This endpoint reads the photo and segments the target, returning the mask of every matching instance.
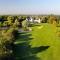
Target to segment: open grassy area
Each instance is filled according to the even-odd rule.
[[[20,35],[18,39],[17,39],[15,43],[16,45],[15,50],[14,48],[15,53],[14,51],[16,58],[16,60],[60,60],[60,39],[59,41],[60,38],[59,38],[57,33],[58,29],[55,25],[44,23],[46,24],[38,24],[31,27],[32,29],[32,31],[31,32],[19,33]]]

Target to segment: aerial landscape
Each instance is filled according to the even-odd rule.
[[[59,7],[60,5],[60,1],[58,0],[0,0],[0,60],[60,60],[60,7]]]

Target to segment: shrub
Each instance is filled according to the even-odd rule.
[[[28,24],[27,20],[25,20],[22,22],[22,26],[24,30],[28,30]]]

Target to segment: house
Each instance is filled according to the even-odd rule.
[[[37,19],[35,19],[34,22],[37,23],[41,23],[41,19],[39,18]]]
[[[27,17],[26,20],[33,23],[33,21],[34,21],[32,17]]]
[[[33,23],[41,23],[41,19],[39,18],[35,18],[35,19],[32,17],[27,17],[26,20]]]

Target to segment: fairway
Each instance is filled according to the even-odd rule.
[[[31,27],[32,29],[32,31],[30,32],[20,33],[20,37],[18,39],[15,43],[16,44],[15,51],[15,55],[17,60],[60,60],[60,40],[58,39],[60,39],[57,35],[57,30],[58,30],[56,26],[52,24],[44,23],[40,24],[38,24]]]

